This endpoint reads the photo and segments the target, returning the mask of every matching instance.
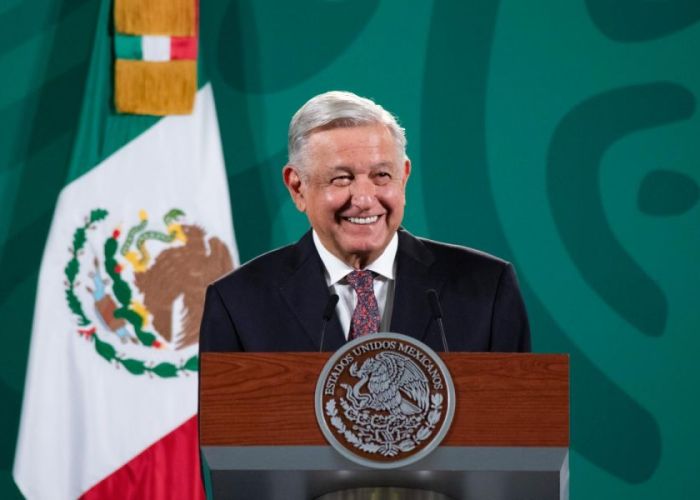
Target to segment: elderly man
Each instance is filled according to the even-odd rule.
[[[312,98],[294,116],[290,124],[288,142],[289,163],[283,168],[283,180],[298,210],[307,214],[312,229],[297,243],[260,256],[208,287],[200,336],[201,351],[298,351],[335,350],[349,339],[378,331],[391,331],[412,336],[441,351],[443,341],[425,292],[435,289],[444,312],[444,327],[450,351],[529,351],[530,335],[526,313],[511,264],[479,251],[417,238],[401,228],[405,203],[405,189],[412,167],[405,151],[405,133],[391,114],[371,100],[346,92],[328,92]],[[340,296],[331,318],[323,316],[332,294]]]

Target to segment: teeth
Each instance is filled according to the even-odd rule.
[[[348,217],[347,220],[354,224],[370,224],[375,222],[379,219],[377,215],[373,216],[367,217]]]

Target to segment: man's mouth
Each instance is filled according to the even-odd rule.
[[[378,214],[373,216],[365,217],[343,217],[343,219],[348,221],[354,224],[365,225],[375,223],[379,218]]]

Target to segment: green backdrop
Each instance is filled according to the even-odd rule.
[[[430,1],[408,0],[263,1],[205,0],[201,8],[201,54],[216,95],[238,246],[243,260],[297,239],[307,227],[282,188],[280,170],[286,159],[286,126],[293,111],[312,95],[330,89],[347,89],[373,98],[397,114],[407,130],[414,170],[409,185],[405,226],[414,233],[486,250],[516,263],[532,323],[534,350],[571,353],[572,400],[571,489],[572,498],[690,498],[700,487],[695,460],[699,417],[697,360],[700,350],[700,125],[696,111],[700,85],[700,3],[696,0],[510,0]],[[97,0],[4,0],[0,6],[0,243],[0,498],[19,497],[11,477],[39,264],[56,198],[67,177],[99,7]]]

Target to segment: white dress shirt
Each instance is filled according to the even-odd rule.
[[[347,281],[345,277],[355,269],[343,262],[324,247],[315,231],[313,231],[313,241],[324,265],[326,282],[330,292],[339,296],[336,312],[346,339],[348,338],[351,324],[351,320],[357,299],[355,291]],[[383,253],[373,262],[366,266],[365,270],[371,270],[374,274],[373,286],[381,317],[380,331],[389,331],[393,306],[395,288],[396,254],[398,246],[398,235],[395,233]]]

